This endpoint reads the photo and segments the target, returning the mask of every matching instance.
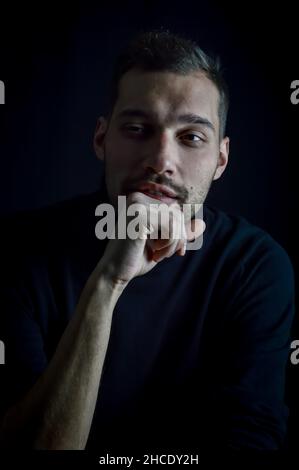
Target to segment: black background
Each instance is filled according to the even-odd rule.
[[[102,166],[95,157],[92,146],[92,139],[97,117],[104,111],[109,80],[115,56],[125,42],[141,30],[163,27],[195,39],[203,49],[221,57],[230,90],[231,102],[227,132],[231,139],[230,163],[223,178],[215,183],[208,201],[227,211],[239,214],[268,231],[288,252],[297,273],[296,256],[297,177],[299,105],[295,106],[290,103],[290,83],[299,78],[297,32],[299,24],[299,8],[296,3],[286,2],[265,6],[260,2],[231,3],[181,0],[171,2],[141,1],[119,2],[30,3],[2,3],[0,7],[0,78],[5,84],[6,103],[0,107],[0,213],[4,214],[20,210],[35,208],[86,192],[91,192],[98,187],[102,172]],[[299,399],[299,366],[289,364],[287,396],[291,411],[290,426],[290,444],[294,447],[298,441]],[[293,339],[299,339],[298,322],[296,318]]]

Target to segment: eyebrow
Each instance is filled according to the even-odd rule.
[[[172,118],[171,121],[174,121],[185,124],[199,124],[206,127],[210,129],[215,133],[215,128],[211,121],[203,117],[193,113],[188,113],[179,115]],[[154,117],[149,113],[140,109],[131,108],[127,108],[120,112],[117,116],[117,118],[133,117],[137,117],[150,119]]]

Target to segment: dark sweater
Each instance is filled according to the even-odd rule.
[[[227,448],[277,449],[282,445],[286,430],[287,412],[284,402],[285,368],[289,352],[290,331],[293,315],[293,271],[286,252],[266,233],[243,219],[205,206],[204,215],[206,226],[202,248],[196,251],[188,251],[184,257],[173,256],[160,262],[152,271],[131,281],[122,294],[114,310],[111,334],[87,449],[108,450],[123,448],[141,449],[178,448],[204,448],[215,445]],[[0,404],[3,411],[18,400],[35,382],[54,353],[60,338],[73,313],[84,284],[101,257],[107,242],[95,238],[95,206],[107,199],[106,191],[102,191],[6,220],[2,244],[2,271],[4,275],[1,298],[0,339],[5,343],[6,363],[0,367]]]

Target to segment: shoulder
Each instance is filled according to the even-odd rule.
[[[100,191],[87,194],[83,194],[46,206],[36,209],[16,212],[11,214],[5,215],[1,217],[1,224],[3,228],[2,232],[2,236],[11,237],[18,237],[19,240],[29,235],[36,240],[42,233],[44,229],[50,229],[52,235],[56,232],[62,234],[62,230],[70,224],[72,225],[83,218],[87,218],[95,215],[95,209],[101,195]],[[44,233],[45,237],[48,234]]]
[[[236,312],[237,316],[242,313],[242,318],[246,317],[243,312],[250,312],[249,317],[253,317],[256,312],[255,318],[260,318],[262,322],[267,318],[270,324],[284,316],[290,322],[293,315],[294,303],[294,273],[291,261],[286,251],[269,233],[249,222],[245,218],[223,212],[206,206],[205,213],[205,218],[207,226],[206,245],[207,256],[214,258],[219,267],[218,283],[219,291],[223,293],[223,304],[229,305],[229,310]]]
[[[20,269],[21,265],[25,266],[46,263],[54,257],[66,257],[70,253],[74,253],[78,246],[89,246],[90,242],[94,237],[95,215],[95,209],[100,197],[100,191],[81,195],[37,209],[19,212],[7,215],[1,217],[0,251],[3,262],[1,272],[6,269],[15,271],[16,266]]]
[[[293,272],[291,261],[285,249],[267,232],[261,228],[251,223],[243,217],[225,212],[210,206],[204,206],[204,219],[206,223],[205,240],[208,249],[221,251],[223,256],[228,255],[242,265],[242,270],[265,263],[271,268],[284,267],[289,273]]]

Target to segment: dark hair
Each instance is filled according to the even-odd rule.
[[[112,79],[110,95],[110,107],[111,113],[118,96],[118,89],[119,81],[126,72],[133,68],[138,68],[144,71],[167,71],[185,75],[195,71],[201,70],[214,83],[218,90],[220,95],[218,111],[220,126],[220,136],[224,137],[229,102],[228,89],[223,76],[219,58],[213,58],[208,55],[193,41],[166,31],[153,31],[141,33],[121,52],[116,63]]]

